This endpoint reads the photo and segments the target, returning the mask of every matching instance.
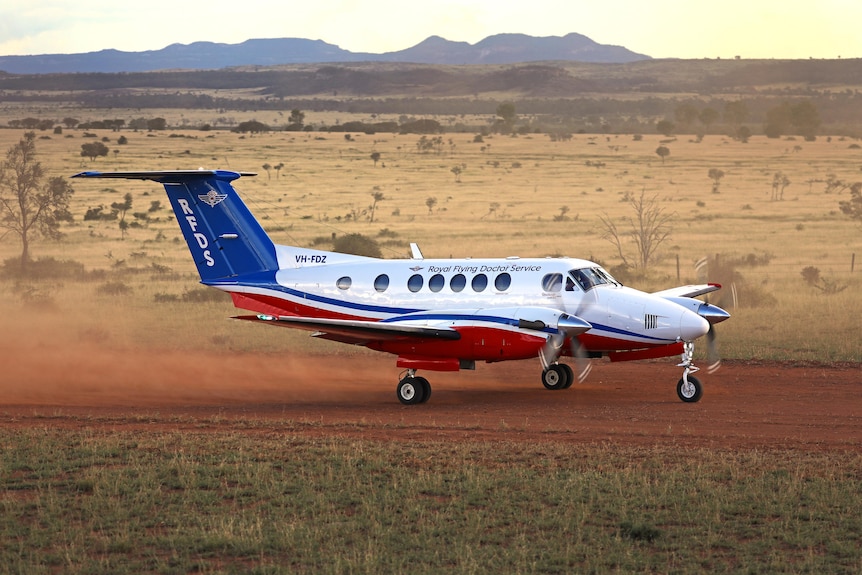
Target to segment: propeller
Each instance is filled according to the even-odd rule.
[[[724,310],[707,302],[699,306],[697,313],[707,320],[710,325],[706,335],[707,351],[707,372],[711,374],[715,372],[720,368],[721,360],[719,356],[715,325],[729,318],[731,316]]]

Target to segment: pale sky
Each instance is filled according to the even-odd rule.
[[[724,0],[715,3],[698,0],[429,0],[423,3],[409,0],[308,0],[304,1],[240,0],[147,0],[141,3],[118,0],[88,0],[82,3],[65,0],[26,0],[22,2],[4,2],[0,9],[0,55],[76,53],[112,48],[127,51],[157,50],[174,43],[205,41],[233,44],[254,38],[294,37],[323,40],[350,51],[378,53],[406,49],[433,35],[473,44],[486,37],[497,33],[520,33],[536,36],[562,36],[571,32],[581,33],[599,43],[618,45],[653,57],[704,58],[852,58],[862,57],[862,0]]]

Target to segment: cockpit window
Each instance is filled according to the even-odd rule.
[[[569,276],[580,286],[583,291],[587,291],[598,285],[610,284],[613,285],[620,285],[613,277],[601,268],[597,267],[595,268],[584,268],[570,271]],[[567,291],[572,291],[570,283],[567,281]]]

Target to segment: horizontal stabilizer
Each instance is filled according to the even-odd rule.
[[[254,176],[258,174],[249,172],[237,172],[222,170],[165,170],[161,171],[145,171],[111,172],[88,171],[76,174],[71,177],[80,178],[129,179],[148,180],[164,183],[181,183],[191,180],[213,178],[231,181],[243,176]]]

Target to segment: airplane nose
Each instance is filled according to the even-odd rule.
[[[708,332],[710,325],[706,319],[694,312],[685,310],[681,316],[680,323],[680,339],[684,341],[692,341],[703,336]]]

